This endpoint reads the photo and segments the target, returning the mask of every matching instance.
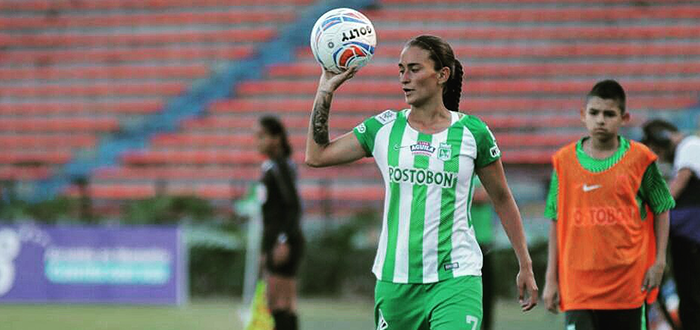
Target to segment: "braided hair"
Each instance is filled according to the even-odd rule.
[[[450,68],[450,76],[443,87],[443,103],[448,110],[455,111],[459,111],[459,104],[461,96],[463,75],[463,68],[460,62],[456,59],[453,51],[450,45],[440,37],[429,35],[420,35],[407,42],[406,47],[415,46],[430,52],[430,58],[435,64],[434,69],[438,71],[445,67]]]
[[[279,137],[281,142],[282,153],[285,158],[289,158],[292,153],[292,148],[289,142],[287,133],[285,128],[281,121],[277,118],[273,116],[263,116],[259,122],[260,124],[267,133],[274,137]]]

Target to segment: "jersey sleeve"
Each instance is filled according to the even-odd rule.
[[[675,202],[665,181],[660,171],[656,162],[652,162],[647,168],[644,174],[640,189],[639,194],[643,201],[647,203],[655,214],[659,214],[669,210],[675,207]]]
[[[501,153],[494,136],[486,124],[482,120],[471,121],[469,128],[473,135],[477,146],[477,154],[475,162],[475,166],[478,168],[488,165],[501,158]]]
[[[360,144],[363,148],[367,157],[372,156],[373,154],[375,141],[377,133],[384,125],[396,119],[396,113],[392,110],[387,110],[380,114],[369,118],[368,118],[354,128],[353,132]]]
[[[559,184],[558,183],[558,178],[555,170],[553,170],[549,187],[544,214],[545,217],[549,219],[556,220],[557,216],[558,188]]]

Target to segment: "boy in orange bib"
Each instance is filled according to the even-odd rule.
[[[555,314],[559,308],[566,313],[566,330],[635,330],[646,329],[645,303],[653,302],[664,270],[669,222],[668,211],[674,207],[674,201],[656,164],[656,156],[646,146],[618,135],[619,128],[629,121],[630,115],[625,110],[625,91],[615,80],[605,80],[596,84],[587,96],[585,108],[581,110],[581,118],[588,131],[587,136],[560,149],[553,157],[553,171],[545,216],[553,220],[550,232],[548,266],[543,297],[547,308]]]

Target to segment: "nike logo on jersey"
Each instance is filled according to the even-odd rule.
[[[584,184],[583,186],[583,190],[584,192],[588,192],[599,188],[602,186],[600,185],[590,185]]]

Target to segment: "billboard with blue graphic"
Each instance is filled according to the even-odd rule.
[[[0,226],[0,302],[43,303],[113,303],[148,304],[180,304],[187,300],[186,250],[182,243],[180,228],[174,227],[91,227],[77,226],[63,227],[20,225],[16,226]]]

